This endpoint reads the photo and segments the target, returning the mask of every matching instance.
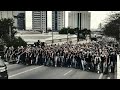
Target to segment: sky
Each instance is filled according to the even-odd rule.
[[[111,11],[88,11],[91,12],[91,29],[97,29],[99,25],[99,24],[103,22],[106,17],[107,19],[107,17]],[[26,29],[32,29],[32,11],[26,11]],[[48,28],[52,28],[52,11],[48,11]],[[66,13],[66,17],[65,15],[66,19],[65,22],[65,26],[68,27],[68,12],[71,12],[69,11],[64,12]]]

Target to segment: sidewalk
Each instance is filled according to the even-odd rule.
[[[78,43],[83,44],[84,43],[89,43],[91,41],[89,40],[85,41],[87,40],[80,40]],[[52,44],[59,44],[60,44],[60,45],[64,43],[67,43],[67,41],[62,41],[64,42],[58,42]],[[72,39],[72,43],[75,44],[77,43],[77,41],[77,39]],[[47,45],[51,45],[52,43],[47,43]],[[68,42],[69,42],[69,41],[68,40]]]

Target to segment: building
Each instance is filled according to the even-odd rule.
[[[17,16],[17,21],[18,29],[21,30],[25,30],[25,13],[19,13]]]
[[[13,11],[0,11],[0,19],[5,18],[13,18]]]
[[[52,11],[52,30],[54,31],[58,31],[65,27],[65,11]]]
[[[15,21],[14,25],[16,26],[18,30],[25,30],[25,11],[13,11],[14,21]]]
[[[84,28],[89,29],[90,29],[91,15],[91,13],[87,11],[71,11],[70,13],[69,11],[68,18],[68,27],[73,28],[86,29]]]
[[[47,30],[47,11],[32,11],[32,29],[35,31],[46,32]]]
[[[22,30],[25,29],[25,11],[0,11],[0,19],[5,18],[12,18],[14,21],[14,25],[18,30]]]

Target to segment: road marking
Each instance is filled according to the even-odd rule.
[[[107,77],[107,79],[110,79],[110,77]]]
[[[68,71],[68,72],[64,74],[64,76],[71,72],[73,70]]]
[[[28,72],[39,68],[43,66],[38,66],[40,67],[33,68],[19,73],[9,76],[9,78],[22,74]]]
[[[103,73],[101,73],[99,77],[99,79],[102,79],[103,75]]]

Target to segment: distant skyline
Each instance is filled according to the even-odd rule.
[[[103,22],[103,21],[111,11],[88,11],[91,12],[91,29],[97,29],[99,24]],[[26,11],[26,18],[27,16],[26,21],[26,28],[28,29],[32,29],[32,11]],[[52,11],[48,11],[48,28],[52,28]],[[66,17],[65,23],[65,27],[68,27],[68,12],[69,12],[71,11],[66,11],[66,14],[65,19]]]

